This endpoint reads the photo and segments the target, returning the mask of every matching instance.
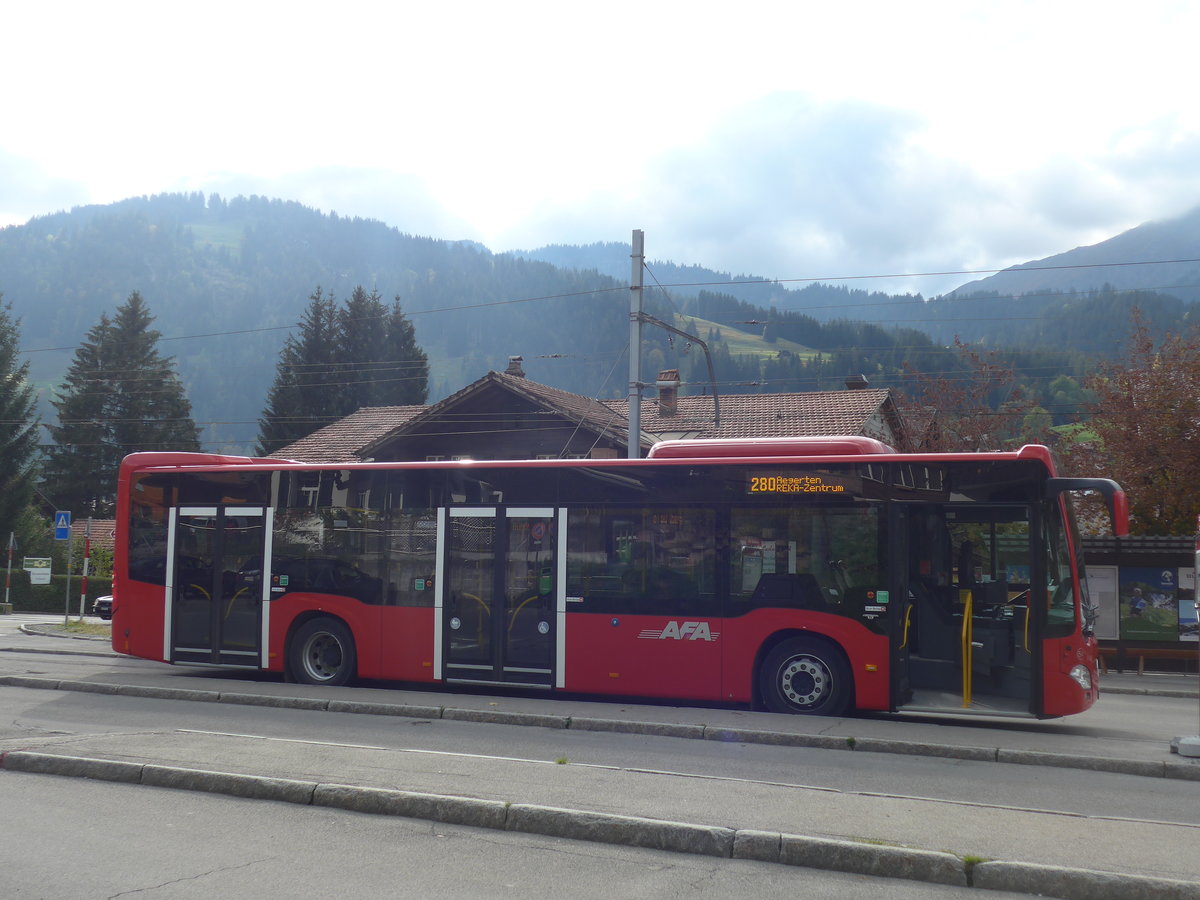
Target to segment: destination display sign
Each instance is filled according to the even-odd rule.
[[[748,478],[748,493],[752,495],[807,494],[836,494],[845,493],[847,489],[843,479],[826,473],[760,473],[750,472]]]

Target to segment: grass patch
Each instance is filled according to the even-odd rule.
[[[717,331],[732,356],[750,356],[763,360],[777,357],[780,351],[787,351],[802,359],[810,360],[820,357],[820,353],[806,346],[782,339],[770,344],[761,337],[761,330],[757,333],[743,331],[734,326],[722,325],[698,317],[676,314],[676,325],[684,330],[689,331],[705,342],[710,331]]]
[[[899,843],[878,839],[868,838],[860,836],[850,836],[848,840],[858,843],[875,846],[891,847],[902,849],[907,849],[905,845]]]
[[[54,630],[69,634],[77,634],[103,636],[107,636],[111,635],[111,625],[75,621],[71,621],[65,624],[53,626]]]

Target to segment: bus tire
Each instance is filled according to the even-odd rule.
[[[348,627],[341,620],[325,617],[309,620],[301,625],[293,635],[289,647],[289,661],[291,673],[297,682],[306,684],[347,685],[356,675],[356,652],[353,637]]]
[[[760,695],[767,709],[773,712],[832,716],[844,714],[853,696],[853,681],[849,666],[843,654],[831,644],[809,638],[790,638],[780,643],[769,652],[759,671]]]

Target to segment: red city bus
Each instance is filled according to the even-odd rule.
[[[321,465],[203,454],[137,453],[125,458],[119,475],[112,646],[120,653],[177,664],[267,670],[299,682],[337,685],[360,679],[510,687],[558,692],[746,704],[775,711],[832,715],[855,709],[1055,717],[1087,710],[1097,699],[1096,641],[1068,492],[1096,490],[1107,498],[1115,534],[1126,533],[1126,497],[1112,480],[1056,478],[1050,451],[1038,445],[997,453],[902,454],[866,437],[664,442],[645,459],[397,463]]]

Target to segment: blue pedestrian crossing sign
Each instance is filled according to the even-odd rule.
[[[55,540],[70,540],[70,535],[71,511],[57,511],[55,514]]]

